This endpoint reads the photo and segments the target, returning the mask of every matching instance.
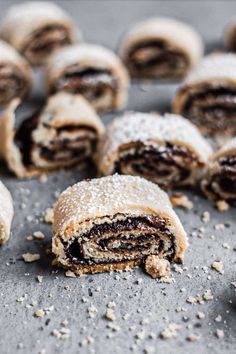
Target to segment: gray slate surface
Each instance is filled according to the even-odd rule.
[[[185,264],[188,269],[181,274],[174,273],[175,284],[160,284],[147,276],[140,269],[116,274],[102,274],[75,279],[65,277],[64,272],[51,267],[51,259],[44,250],[50,246],[51,233],[50,226],[42,223],[42,214],[46,207],[52,206],[56,198],[55,194],[84,177],[92,177],[94,173],[81,173],[77,168],[71,171],[51,174],[44,185],[37,180],[21,181],[10,175],[3,166],[0,176],[12,192],[14,198],[15,212],[11,239],[0,251],[1,262],[0,267],[0,354],[33,354],[45,349],[47,354],[58,353],[136,353],[151,352],[160,354],[165,353],[236,353],[236,293],[230,283],[236,280],[236,256],[235,209],[231,209],[227,214],[217,212],[210,203],[192,191],[189,195],[194,202],[194,209],[190,211],[177,211],[189,235],[190,247],[186,253]],[[121,35],[131,22],[153,15],[169,15],[194,25],[204,38],[208,49],[221,47],[220,39],[224,26],[232,15],[236,13],[236,1],[134,1],[60,1],[59,3],[72,14],[82,30],[87,41],[96,42],[106,45],[115,49]],[[163,112],[170,109],[170,103],[177,85],[163,84],[159,85],[132,86],[128,108],[144,111],[157,110]],[[160,332],[167,326],[168,322],[182,323],[182,329],[176,339],[164,340],[159,338]],[[207,289],[211,289],[215,300],[206,302],[202,305],[191,305],[186,303],[186,297],[201,294]],[[110,324],[104,317],[108,301],[114,301],[116,305],[115,312],[117,320],[111,323],[121,327],[117,332],[106,327]],[[61,322],[67,319],[71,335],[67,340],[61,340],[51,335],[52,330],[61,328]],[[36,73],[37,82],[30,108],[42,101],[41,75]],[[21,260],[21,254],[29,251],[42,254],[39,262],[27,264]],[[26,236],[37,230],[43,231],[46,236],[46,242],[27,241]],[[224,276],[211,269],[212,262],[218,258],[222,260],[224,265]],[[34,313],[37,309],[51,307],[55,309],[43,318],[35,318]],[[204,238],[190,235],[193,229],[205,226]],[[99,311],[95,318],[89,318],[87,310],[92,303]],[[200,215],[207,210],[211,215],[211,221],[206,224],[201,223]],[[186,337],[192,333],[199,335],[200,339],[196,342],[187,342]],[[0,1],[1,15],[12,2],[13,1]],[[94,343],[84,346],[79,345],[89,335],[94,338]],[[225,337],[220,340],[215,337],[216,328],[224,330]],[[227,224],[224,230],[216,231],[213,226],[220,223]],[[197,311],[203,311],[207,317],[203,320],[196,319]],[[43,275],[44,279],[41,285],[36,280],[36,275]],[[184,307],[187,312],[175,312],[178,307]],[[222,316],[222,322],[214,321],[218,314]],[[222,243],[229,243],[230,249],[223,248]],[[27,306],[37,300],[38,306]],[[126,320],[122,318],[127,312],[130,316]],[[22,296],[26,299],[22,302],[17,302]],[[180,292],[181,288],[186,288],[186,292]],[[143,282],[137,284],[139,277]],[[88,302],[81,301],[84,296]],[[104,119],[109,121],[110,115]]]

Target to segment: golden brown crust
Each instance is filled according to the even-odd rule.
[[[114,82],[113,92],[106,95],[105,93],[97,97],[90,97],[89,100],[95,109],[100,112],[112,110],[119,110],[125,105],[127,97],[127,92],[129,85],[129,78],[126,70],[119,58],[110,50],[102,46],[89,44],[81,44],[77,45],[69,46],[54,54],[48,61],[45,71],[46,84],[49,92],[55,92],[58,90],[70,90],[67,88],[60,88],[59,82],[69,73],[70,76],[73,80],[73,73],[76,73],[76,80],[79,78],[78,73],[88,70],[100,73],[109,73],[111,81]],[[83,86],[78,89],[76,88],[74,94],[83,94],[82,90]],[[96,93],[96,82],[91,87]],[[92,81],[93,77],[88,75],[88,81]],[[88,85],[87,89],[91,85],[87,84]],[[97,84],[99,84],[99,79]]]
[[[50,97],[45,107],[39,115],[35,129],[31,132],[31,136],[34,146],[31,156],[32,161],[30,165],[25,165],[24,160],[24,152],[21,151],[15,140],[18,132],[15,128],[15,113],[16,109],[20,103],[19,99],[13,100],[4,112],[0,125],[0,150],[8,165],[9,169],[15,173],[20,178],[38,175],[51,170],[58,169],[78,163],[79,154],[72,159],[68,158],[64,161],[48,161],[41,155],[40,150],[43,146],[48,149],[57,142],[60,143],[58,136],[58,131],[68,140],[81,135],[81,130],[83,134],[81,138],[85,139],[87,135],[97,139],[104,132],[104,126],[93,109],[82,96],[75,96],[65,93],[59,93]],[[27,137],[27,131],[24,135],[24,141]],[[67,126],[72,128],[67,130]],[[83,157],[83,151],[80,156]],[[28,149],[25,153],[29,153]]]
[[[0,244],[7,242],[10,236],[11,223],[12,221],[14,211],[13,210],[13,203],[11,195],[9,191],[0,180]]]
[[[159,187],[144,179],[137,177],[115,175],[93,180],[80,182],[62,193],[54,209],[53,240],[53,251],[56,256],[59,263],[77,273],[89,272],[90,270],[94,272],[99,271],[122,269],[142,263],[143,259],[129,259],[128,253],[125,260],[114,254],[116,261],[111,259],[106,262],[100,262],[93,264],[73,264],[68,260],[65,245],[69,245],[76,239],[81,237],[92,230],[95,225],[116,225],[117,222],[127,222],[128,219],[143,217],[157,217],[164,220],[168,220],[166,226],[173,236],[175,247],[175,254],[174,258],[176,261],[182,259],[187,246],[186,235],[180,222],[177,216],[173,210],[167,195]],[[100,253],[100,257],[108,257],[106,254]],[[118,242],[119,237],[114,234]]]

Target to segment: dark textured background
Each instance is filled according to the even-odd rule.
[[[51,265],[51,258],[45,253],[45,248],[50,246],[51,233],[50,227],[42,222],[42,214],[46,207],[52,206],[59,191],[86,176],[92,177],[92,173],[82,173],[77,169],[67,172],[54,173],[49,176],[47,181],[44,185],[37,180],[21,181],[8,174],[3,166],[0,176],[12,192],[14,198],[15,214],[10,242],[0,249],[1,262],[0,267],[0,354],[20,353],[25,354],[33,354],[45,349],[47,354],[58,353],[125,353],[133,352],[138,353],[153,349],[153,353],[236,353],[236,329],[235,291],[230,283],[236,280],[236,254],[235,209],[231,209],[228,213],[222,214],[214,210],[212,204],[196,194],[190,193],[190,199],[194,201],[194,209],[190,211],[177,211],[189,235],[190,247],[186,253],[185,264],[188,269],[181,274],[174,273],[175,284],[159,284],[139,270],[115,274],[102,274],[75,279],[65,277],[64,271],[55,269]],[[223,29],[232,15],[236,14],[236,1],[58,1],[74,18],[87,41],[100,43],[116,49],[121,35],[132,22],[154,15],[175,17],[193,25],[204,38],[208,52],[213,48],[222,48],[221,39]],[[132,86],[128,109],[168,111],[176,86],[171,84]],[[168,322],[182,323],[182,329],[177,338],[166,341],[159,338],[160,332],[167,326]],[[106,327],[111,323],[103,318],[108,301],[115,301],[116,305],[115,312],[117,320],[113,323],[121,328],[116,332]],[[201,294],[207,289],[211,289],[215,299],[200,305],[191,305],[186,303],[186,297]],[[51,335],[52,329],[61,329],[61,322],[66,319],[71,333],[69,339],[61,340]],[[35,74],[37,82],[29,109],[42,101],[41,73]],[[30,264],[24,263],[21,259],[21,254],[29,251],[42,254],[40,261]],[[36,230],[44,231],[46,238],[45,242],[28,241],[24,238]],[[212,262],[218,258],[224,262],[224,276],[211,269]],[[54,305],[54,310],[41,319],[34,317],[34,312],[40,308],[47,308]],[[205,209],[211,213],[211,221],[203,225],[200,216]],[[205,226],[204,238],[190,235],[193,229]],[[99,311],[94,319],[89,318],[87,309],[92,303]],[[94,338],[94,343],[87,346],[80,346],[80,342],[89,335]],[[14,2],[0,0],[0,10],[3,17],[5,9]],[[191,333],[200,335],[199,341],[191,343],[185,339]],[[217,328],[224,330],[225,335],[224,339],[216,339],[215,332]],[[216,231],[213,226],[219,223],[226,223],[226,228],[222,231]],[[197,320],[196,315],[199,310],[206,314],[205,320]],[[44,279],[41,285],[36,280],[36,275],[43,275]],[[177,307],[185,307],[188,312],[176,312]],[[222,320],[219,324],[215,320],[217,315],[222,315]],[[221,247],[224,242],[229,243],[230,249]],[[121,317],[127,313],[131,316],[126,321]],[[17,302],[22,296],[26,299],[22,302]],[[141,284],[136,283],[138,278],[142,279]],[[180,292],[180,288],[186,288],[186,292]],[[87,299],[86,304],[82,300],[83,296]],[[30,306],[36,300],[38,305]],[[109,114],[105,120],[110,120]]]

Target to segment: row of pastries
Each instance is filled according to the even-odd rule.
[[[81,43],[82,36],[68,15],[54,3],[31,2],[11,7],[4,19],[0,29],[0,91],[0,104],[5,106],[0,122],[0,152],[10,170],[19,178],[32,177],[43,173],[92,161],[96,164],[99,178],[79,182],[62,193],[54,209],[52,250],[56,257],[56,262],[78,274],[126,269],[142,264],[151,254],[172,261],[182,261],[187,244],[187,237],[180,220],[173,210],[166,191],[180,187],[200,185],[203,192],[209,199],[225,200],[232,204],[236,203],[236,138],[232,138],[236,131],[236,54],[218,53],[203,57],[203,41],[193,28],[176,20],[161,18],[149,19],[135,25],[123,38],[117,55],[110,50],[99,45]],[[173,113],[162,115],[155,113],[127,112],[116,117],[105,127],[98,114],[109,111],[115,111],[125,107],[131,78],[144,80],[183,79],[173,101]],[[43,65],[48,98],[42,109],[18,124],[17,109],[29,95],[33,84],[32,67]],[[10,193],[0,181],[0,244],[8,241],[13,215],[13,203]],[[223,133],[232,139],[215,153],[204,134],[216,135]],[[234,21],[227,29],[224,42],[229,50],[236,51],[236,26]]]

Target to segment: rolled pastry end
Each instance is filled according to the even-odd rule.
[[[236,55],[232,54],[213,54],[204,58],[200,63],[189,75],[183,83],[178,91],[173,103],[173,112],[180,114],[189,119],[201,129],[203,133],[215,135],[227,134],[232,135],[236,134]]]
[[[98,167],[102,175],[108,175],[116,172],[121,174],[138,175],[158,184],[165,189],[169,189],[182,186],[195,184],[205,168],[208,159],[212,152],[211,148],[207,141],[203,138],[197,128],[184,118],[173,114],[167,114],[163,117],[156,113],[147,114],[149,113],[130,112],[116,119],[109,124],[105,135],[100,144],[98,158]]]
[[[55,50],[75,42],[80,36],[72,21],[65,11],[55,4],[46,2],[37,1],[33,2],[27,2],[13,6],[9,9],[1,26],[1,36],[27,58],[31,65],[36,66],[44,64],[46,60]]]
[[[11,225],[14,211],[13,210],[13,203],[11,195],[9,191],[0,180],[0,244],[3,244],[9,240],[10,234]]]
[[[148,255],[157,255],[170,261],[178,261],[182,260],[187,244],[186,235],[178,218],[171,206],[168,196],[157,186],[139,177],[114,175],[97,179],[80,182],[63,192],[54,208],[54,219],[52,249],[57,258],[57,262],[66,268],[70,269],[77,275],[132,268],[143,263]]]
[[[203,51],[203,45],[200,36],[188,25],[170,18],[152,18],[135,25],[126,35],[122,41],[120,49],[120,55],[129,70],[131,77],[145,79],[177,79],[183,77],[189,69],[197,63],[202,55]]]
[[[17,129],[15,127],[15,114],[16,109],[19,104],[18,100],[13,100],[4,113],[2,121],[0,123],[0,148],[9,168],[19,177],[29,177],[51,171],[73,166],[92,159],[96,150],[98,140],[104,129],[102,122],[94,110],[82,96],[75,96],[62,92],[50,97],[46,105],[41,112],[37,113],[23,121]]]
[[[234,138],[219,150],[212,158],[207,169],[205,177],[202,181],[201,186],[204,193],[209,199],[218,200],[225,200],[230,203],[236,204],[236,138]]]
[[[72,94],[80,94],[84,96],[96,110],[100,112],[117,110],[121,109],[125,105],[127,97],[127,92],[129,84],[129,78],[126,70],[119,58],[113,52],[106,48],[101,46],[89,44],[81,44],[67,47],[59,51],[52,56],[48,63],[46,70],[46,79],[49,92],[53,93],[61,91],[68,92]]]
[[[224,43],[227,50],[231,52],[236,52],[236,23],[235,19],[231,21],[227,26],[224,33]]]
[[[32,71],[25,59],[18,54],[16,50],[5,42],[0,40],[0,105],[5,105],[9,103],[13,98],[18,97],[22,99],[26,98],[29,94],[32,86]]]

